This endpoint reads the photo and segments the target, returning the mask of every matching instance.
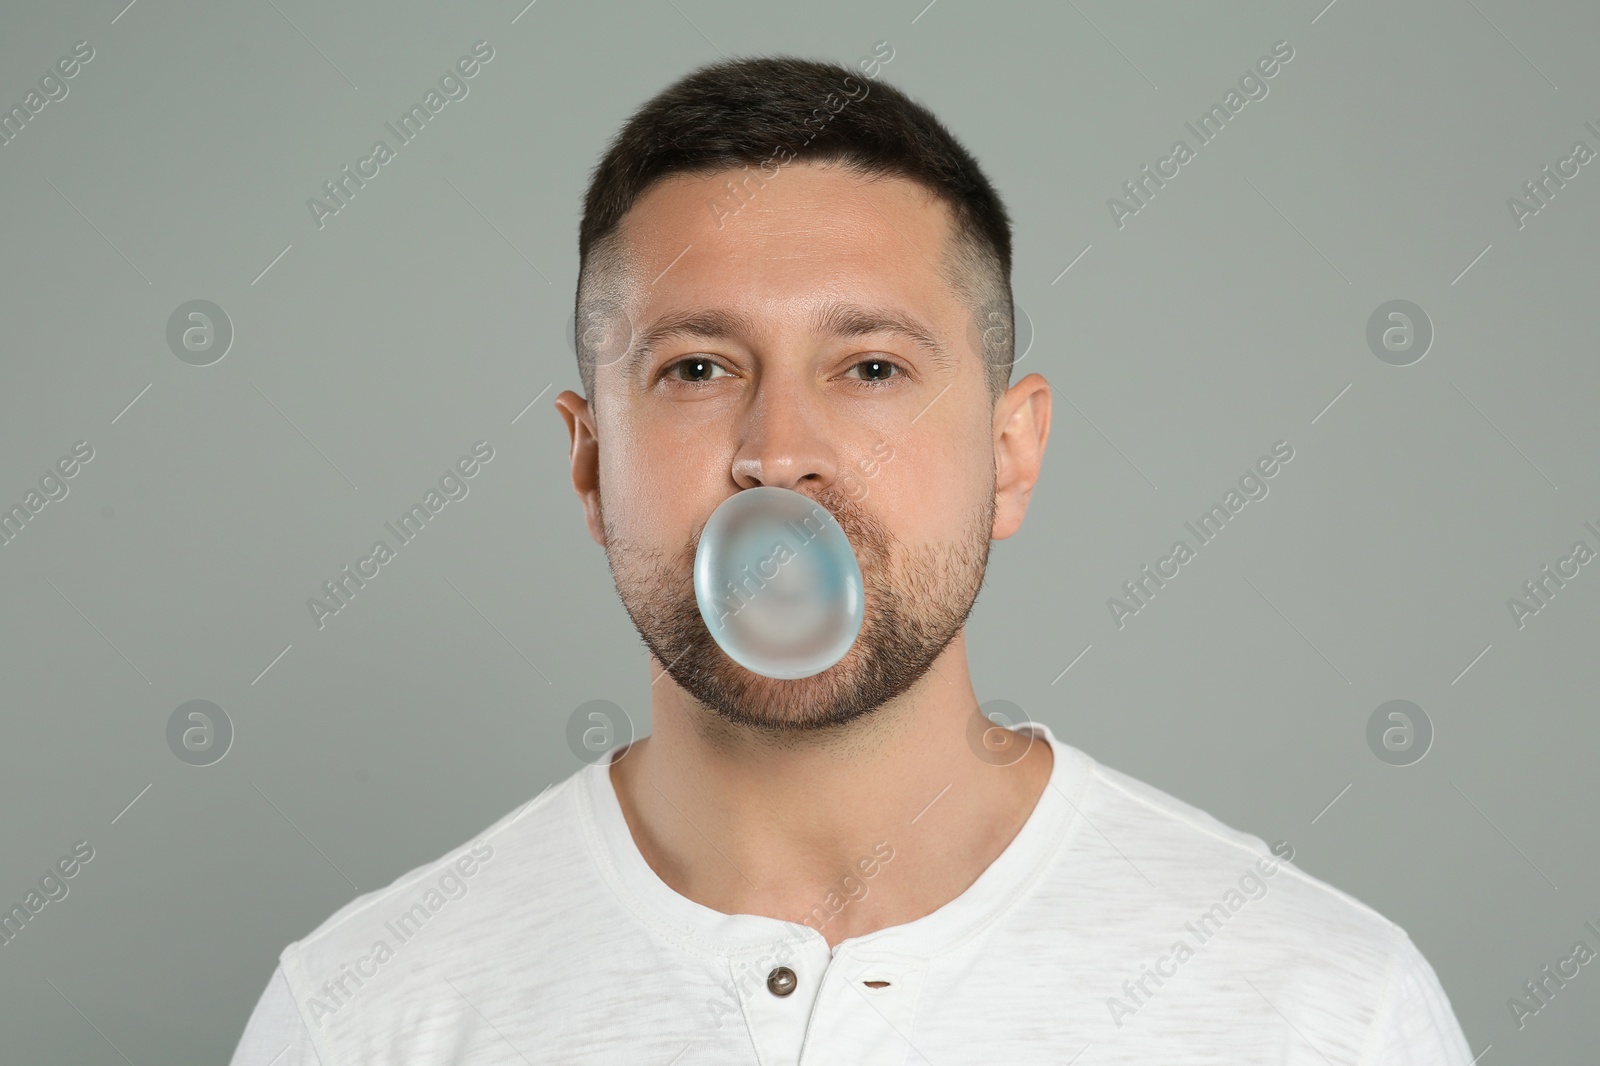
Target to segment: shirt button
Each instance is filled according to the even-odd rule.
[[[791,994],[797,988],[797,977],[793,970],[785,966],[779,966],[771,971],[767,979],[767,987],[774,996],[785,997]]]

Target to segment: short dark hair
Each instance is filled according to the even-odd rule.
[[[972,156],[930,112],[901,91],[836,63],[777,56],[726,60],[701,67],[673,83],[641,106],[616,136],[591,175],[579,231],[579,278],[576,297],[574,346],[586,395],[595,400],[596,338],[620,337],[608,323],[622,309],[625,262],[618,225],[637,200],[657,182],[673,174],[703,175],[752,166],[840,162],[860,174],[907,178],[923,186],[951,209],[954,229],[942,269],[948,283],[973,312],[991,403],[1008,386],[1014,355],[1010,220],[1001,199]],[[745,178],[763,184],[777,172]]]

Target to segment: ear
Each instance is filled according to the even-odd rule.
[[[570,445],[571,478],[576,493],[583,504],[586,522],[592,539],[601,546],[605,545],[604,529],[600,509],[598,464],[599,460],[598,440],[592,412],[588,401],[571,390],[564,390],[555,400],[568,429]]]
[[[1037,373],[1031,373],[1007,389],[997,401],[993,423],[996,470],[996,507],[991,539],[1005,539],[1015,534],[1022,524],[1033,489],[1038,480],[1049,433],[1051,414],[1051,390],[1047,380]]]

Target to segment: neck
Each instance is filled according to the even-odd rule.
[[[844,939],[917,919],[959,896],[1014,838],[1044,790],[1054,761],[1047,745],[1034,743],[1010,766],[981,759],[968,741],[990,723],[973,724],[979,713],[967,666],[963,631],[916,686],[894,701],[838,730],[774,736],[726,724],[663,676],[652,689],[652,731],[611,764],[611,778],[632,835],[649,867],[675,892],[721,913],[760,915],[804,924],[818,930],[832,947]],[[662,670],[652,657],[652,677]]]

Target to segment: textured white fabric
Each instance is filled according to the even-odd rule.
[[[1470,1065],[1471,1054],[1435,973],[1401,929],[1353,898],[1277,859],[1264,842],[1094,760],[1030,721],[1015,727],[1051,744],[1056,759],[1050,783],[1016,838],[962,895],[920,919],[843,941],[831,953],[821,933],[805,925],[752,915],[724,915],[677,894],[652,872],[632,840],[604,763],[586,767],[488,828],[471,844],[343,907],[307,937],[287,947],[237,1046],[232,1066],[608,1064],[814,1066],[1005,1064],[1288,1066]],[[767,976],[779,964],[793,969],[798,986],[785,998],[768,991]]]

